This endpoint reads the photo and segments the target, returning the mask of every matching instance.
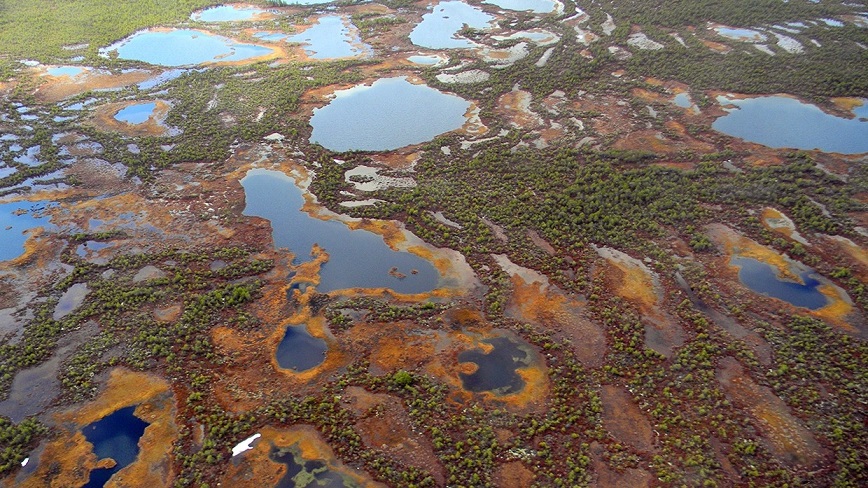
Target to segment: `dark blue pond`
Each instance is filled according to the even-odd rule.
[[[38,227],[50,227],[48,219],[40,216],[40,212],[47,207],[48,202],[41,201],[39,202],[20,202],[0,204],[0,261],[13,259],[21,255],[24,251],[24,245],[29,236],[27,230]]]
[[[139,451],[138,442],[149,424],[134,416],[135,405],[118,410],[102,419],[86,426],[82,431],[87,441],[94,445],[94,452],[100,460],[107,458],[113,459],[117,464],[111,469],[96,469],[91,471],[89,480],[84,488],[101,488],[116,473],[134,461]]]
[[[297,187],[294,180],[282,172],[262,169],[253,169],[240,181],[245,190],[246,205],[244,215],[256,216],[268,219],[271,223],[275,248],[288,248],[295,256],[294,263],[311,261],[310,253],[314,244],[321,246],[329,255],[329,261],[323,265],[317,290],[323,292],[356,287],[371,288],[389,288],[400,293],[419,293],[433,290],[437,285],[440,275],[431,263],[414,254],[391,250],[381,236],[365,230],[351,230],[343,223],[335,220],[325,221],[314,218],[301,210],[304,201],[302,190]],[[399,273],[405,277],[395,277]]]
[[[284,337],[279,344],[276,353],[277,361],[281,368],[289,369],[300,372],[316,367],[324,361],[327,350],[327,346],[324,340],[310,335],[304,325],[287,327]]]
[[[784,280],[778,276],[772,266],[750,258],[735,256],[731,260],[731,264],[739,267],[739,278],[742,283],[755,292],[785,301],[795,306],[802,307],[814,310],[824,307],[828,302],[828,298],[817,289],[822,283],[813,277],[812,271],[802,271],[798,274],[805,284]]]
[[[738,108],[726,109],[729,113],[717,119],[711,126],[716,130],[752,142],[775,148],[816,149],[821,151],[848,154],[858,154],[868,152],[868,122],[862,119],[865,108],[859,107],[854,112],[856,118],[848,119],[828,114],[816,106],[787,97],[775,96],[744,99],[729,99],[725,97],[718,97],[719,103],[734,105]]]
[[[477,364],[478,370],[471,374],[458,373],[466,390],[475,392],[492,391],[498,394],[507,394],[519,391],[524,387],[525,383],[516,370],[527,365],[530,360],[528,352],[522,349],[519,344],[506,337],[498,337],[481,341],[494,347],[488,354],[481,350],[472,350],[463,352],[458,355],[459,362],[471,362]]]

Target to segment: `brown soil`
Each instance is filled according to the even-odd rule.
[[[519,461],[513,461],[507,463],[501,464],[494,473],[493,478],[495,485],[501,488],[524,488],[532,486],[535,477],[534,473]]]
[[[654,436],[652,426],[627,390],[622,387],[611,385],[604,385],[601,390],[601,397],[603,405],[603,425],[616,439],[642,451],[650,451],[654,449]]]

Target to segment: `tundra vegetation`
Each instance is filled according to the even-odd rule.
[[[565,3],[563,11],[536,15],[469,1],[497,18],[491,29],[462,29],[458,34],[496,50],[524,44],[527,55],[502,65],[471,50],[440,50],[445,65],[412,65],[406,57],[431,51],[412,46],[407,34],[431,7],[425,2],[394,0],[301,6],[278,1],[250,1],[274,14],[249,22],[197,23],[190,13],[217,3],[211,0],[51,1],[4,2],[0,12],[0,202],[54,201],[45,211],[55,226],[32,232],[22,257],[1,263],[0,413],[18,375],[62,356],[51,402],[18,420],[0,414],[0,485],[66,483],[71,475],[43,453],[77,429],[52,415],[82,409],[100,399],[111,370],[144,371],[170,382],[176,433],[170,451],[139,459],[166,459],[171,468],[161,483],[170,486],[218,486],[237,468],[265,473],[274,462],[241,455],[230,463],[233,446],[265,428],[312,426],[348,470],[389,486],[500,486],[517,479],[530,486],[868,486],[868,289],[866,156],[760,147],[715,131],[710,124],[724,113],[716,95],[786,94],[850,119],[868,94],[868,19],[849,1],[763,0]],[[272,244],[268,222],[245,215],[240,177],[256,166],[280,168],[309,187],[305,211],[380,232],[392,246],[402,245],[400,226],[426,244],[410,250],[438,260],[464,261],[475,277],[409,297],[385,290],[315,291],[322,253],[302,264]],[[335,90],[399,75],[472,101],[485,132],[452,131],[419,145],[388,152],[335,152],[310,142],[310,115]],[[313,61],[284,44],[278,58],[180,68],[175,72],[98,51],[144,28],[196,28],[256,44],[255,31],[295,33],[323,13],[345,15],[374,56]],[[755,244],[784,280],[794,259],[822,277],[829,305],[815,312],[747,290],[728,261],[742,250],[721,243],[718,226]],[[541,387],[509,395],[464,391],[457,356],[495,334],[513,334],[539,357],[518,373]],[[95,107],[158,99],[169,103],[164,135],[132,135],[100,125]],[[272,357],[284,327],[303,323],[330,346],[324,365],[300,374],[279,370]],[[379,177],[411,178],[414,184],[359,191],[348,171],[361,165],[377,167]],[[165,76],[161,81],[99,85],[93,73],[52,77],[47,66],[84,66],[112,79]],[[770,38],[764,43],[727,40],[708,27],[716,24],[757,29]],[[643,266],[649,280],[635,280],[602,251],[615,248]],[[767,225],[761,216],[769,207],[791,219],[802,240]],[[82,303],[63,316],[55,312],[64,294],[77,284],[88,286]],[[583,353],[590,327],[605,340],[592,365]],[[497,36],[529,31],[555,34],[551,45]],[[439,75],[475,70],[489,77],[456,84]],[[627,41],[640,32],[663,47],[643,50]],[[696,112],[670,103],[677,93],[689,93]],[[644,288],[654,282],[650,303],[622,290]],[[529,98],[525,113],[509,103],[519,91]],[[523,304],[541,309],[535,322],[517,312]],[[535,286],[537,299],[521,292],[521,282]],[[25,459],[40,464],[30,473],[21,468]],[[445,258],[431,247],[456,251]]]

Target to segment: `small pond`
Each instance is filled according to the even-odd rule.
[[[316,24],[299,33],[286,38],[286,42],[300,43],[305,45],[307,54],[314,59],[324,59],[352,57],[371,53],[370,47],[362,43],[357,29],[345,18],[335,15],[320,17]]]
[[[208,8],[199,12],[196,12],[191,15],[191,20],[206,22],[221,22],[244,21],[253,20],[262,15],[268,12],[260,8],[237,5],[222,5],[216,7]]]
[[[47,74],[51,76],[57,77],[66,76],[72,78],[77,76],[85,72],[85,68],[76,66],[55,66],[47,69]]]
[[[303,193],[292,178],[281,172],[254,168],[241,181],[245,191],[246,204],[244,215],[258,216],[270,220],[275,248],[287,248],[294,253],[296,263],[309,261],[312,246],[318,243],[329,255],[329,261],[323,265],[320,274],[320,284],[316,287],[319,292],[358,287],[369,288],[389,288],[400,293],[420,293],[432,290],[437,286],[439,274],[431,263],[414,254],[391,250],[381,236],[365,230],[352,230],[343,223],[336,220],[325,221],[312,217],[301,209],[304,202]]]
[[[94,452],[98,459],[111,458],[117,463],[113,468],[102,468],[91,471],[89,480],[84,488],[102,488],[114,474],[133,462],[136,458],[139,451],[138,442],[149,424],[134,415],[135,406],[120,409],[100,420],[86,426],[81,430],[87,441],[94,445]]]
[[[736,28],[724,26],[717,26],[713,28],[718,35],[729,39],[742,41],[763,42],[766,40],[766,36],[758,31],[742,28]]]
[[[781,278],[772,266],[754,259],[734,255],[729,263],[739,267],[739,280],[746,286],[755,292],[785,301],[795,306],[814,310],[824,307],[828,302],[828,298],[818,290],[818,286],[822,284],[810,270],[803,270],[793,269],[804,283],[799,283]]]
[[[497,337],[481,341],[494,347],[488,354],[479,349],[461,352],[458,356],[459,362],[471,362],[477,365],[478,369],[471,374],[459,373],[465,389],[475,392],[492,391],[498,394],[506,394],[518,392],[524,387],[525,383],[516,370],[529,364],[530,356],[526,350],[522,349],[520,344],[506,337]]]
[[[359,485],[352,480],[330,469],[325,461],[317,460],[307,460],[301,455],[301,451],[295,447],[281,449],[273,446],[269,454],[271,461],[286,465],[286,472],[278,482],[275,488],[295,488],[301,486],[320,486],[340,488],[345,487],[355,487]]]
[[[457,48],[469,48],[478,47],[478,44],[470,40],[459,36],[458,33],[466,26],[477,29],[486,29],[491,27],[495,18],[476,7],[460,1],[445,1],[434,6],[433,11],[425,14],[420,22],[410,34],[410,40],[415,45],[434,49]]]
[[[554,12],[559,9],[559,3],[554,0],[486,0],[482,3],[493,4],[503,9],[517,11],[530,11],[534,13],[549,13]]]
[[[323,108],[314,109],[310,123],[313,128],[310,142],[319,144],[333,151],[365,150],[374,151],[391,150],[428,141],[440,134],[461,128],[466,121],[465,114],[472,104],[458,96],[446,94],[428,86],[410,83],[404,77],[379,79],[371,85],[359,85],[349,89],[337,91],[333,100]]]
[[[219,62],[242,61],[272,54],[273,50],[259,45],[240,43],[219,35],[188,29],[153,29],[139,32],[115,44],[99,50],[102,56],[108,57],[110,52],[117,51],[118,57],[122,59],[146,62],[151,64],[174,67]]]
[[[327,346],[324,340],[311,336],[304,325],[287,327],[285,334],[277,348],[276,356],[279,367],[299,372],[306,371],[319,365],[324,361],[327,350]]]
[[[89,289],[87,283],[77,283],[65,291],[59,300],[53,313],[53,320],[59,320],[71,313],[81,305],[89,292]]]
[[[41,201],[39,202],[26,202],[0,203],[0,261],[13,259],[21,255],[25,250],[24,245],[29,236],[28,230],[38,227],[51,227],[47,219],[40,214],[46,208],[49,202]]]
[[[409,62],[420,65],[429,66],[437,66],[447,63],[448,59],[440,55],[414,55],[407,58]]]
[[[848,119],[828,114],[816,106],[792,98],[781,96],[770,96],[742,99],[730,99],[719,95],[718,102],[724,105],[732,104],[737,108],[725,108],[728,114],[717,119],[711,126],[717,131],[752,142],[775,148],[817,149],[821,151],[848,154],[858,154],[868,152],[868,121],[860,120],[860,113],[865,113],[864,105],[853,112],[858,118]]]
[[[130,105],[118,111],[114,116],[116,120],[130,124],[140,124],[145,122],[152,116],[156,106],[156,102],[149,102]]]
[[[689,94],[685,92],[681,92],[683,93],[679,93],[674,97],[673,102],[676,106],[684,108],[689,108],[693,105],[691,100]]]

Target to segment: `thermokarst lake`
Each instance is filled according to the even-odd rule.
[[[329,256],[320,273],[320,282],[316,290],[324,293],[330,291],[351,288],[388,288],[400,293],[414,294],[433,290],[437,285],[440,275],[430,262],[412,253],[392,250],[379,235],[365,230],[352,230],[344,223],[338,220],[320,220],[303,211],[304,195],[293,179],[282,172],[262,169],[253,169],[241,181],[245,190],[246,206],[243,214],[267,218],[272,226],[275,248],[286,248],[294,254],[296,262],[310,261],[310,254],[314,245],[320,246]]]
[[[315,109],[309,124],[314,128],[309,142],[320,144],[329,150],[340,151],[362,150],[369,151],[379,151],[395,149],[431,140],[436,136],[460,128],[468,121],[465,116],[472,103],[457,96],[444,93],[428,86],[411,83],[404,77],[379,79],[369,85],[358,85],[349,89],[336,91],[333,99],[324,107]]]
[[[186,29],[153,29],[139,32],[122,41],[100,50],[100,54],[106,58],[115,54],[121,59],[146,62],[150,64],[173,67],[196,65],[221,62],[232,62],[267,56],[273,53],[272,49],[263,46],[238,42],[222,36],[201,31]]]

